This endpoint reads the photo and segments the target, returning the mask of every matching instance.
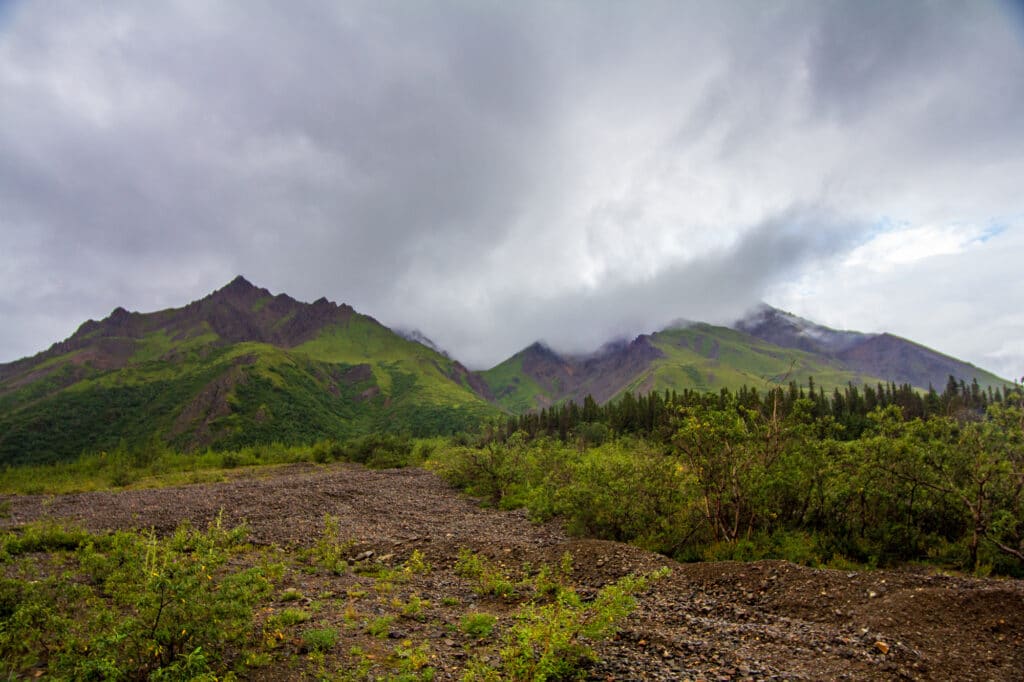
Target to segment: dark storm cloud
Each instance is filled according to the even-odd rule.
[[[118,305],[148,311],[200,297],[240,272],[263,286],[310,300],[326,294],[397,326],[416,326],[471,364],[489,365],[537,337],[576,351],[598,346],[611,334],[632,334],[680,317],[725,320],[803,269],[834,261],[870,236],[869,226],[887,218],[912,224],[1006,222],[1013,236],[1024,209],[1015,185],[1024,157],[1024,52],[1021,26],[1002,5],[923,3],[618,3],[182,2],[154,4],[14,3],[0,19],[0,306],[0,360],[33,352]]]

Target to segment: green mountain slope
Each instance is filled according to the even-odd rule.
[[[651,335],[651,344],[664,354],[652,362],[649,370],[626,386],[627,390],[638,392],[690,389],[716,391],[724,387],[734,390],[744,386],[760,389],[788,385],[792,380],[805,387],[811,377],[816,385],[829,390],[849,384],[877,383],[881,379],[856,372],[835,361],[817,354],[790,348],[783,348],[731,329],[705,324],[697,324],[683,328],[668,329]]]
[[[744,386],[762,389],[795,381],[804,386],[812,376],[817,385],[826,389],[879,382],[879,378],[853,370],[837,360],[798,349],[784,348],[732,329],[704,324],[694,324],[638,337],[630,343],[610,344],[593,355],[581,357],[563,356],[540,344],[534,344],[481,375],[499,405],[509,412],[520,413],[568,400],[581,403],[588,394],[600,403],[617,398],[627,391],[638,393],[685,390],[716,391],[724,387],[734,390]]]
[[[343,438],[384,431],[423,435],[464,430],[498,411],[475,392],[487,388],[460,364],[422,345],[404,339],[371,318],[323,299],[307,305],[284,295],[273,296],[240,278],[222,289],[185,307],[141,315],[118,309],[102,322],[87,321],[72,337],[31,358],[0,366],[0,463],[56,461],[87,451],[113,450],[122,441],[133,447],[157,438],[179,448],[232,447],[261,442],[303,443],[322,438]]]
[[[946,386],[950,376],[969,385],[976,380],[982,389],[1010,386],[1010,382],[978,367],[903,338],[888,333],[874,334],[832,329],[762,303],[734,325],[737,329],[760,339],[785,348],[797,348],[828,357],[860,373],[884,377],[899,384],[909,384],[923,390],[931,385],[940,391]]]

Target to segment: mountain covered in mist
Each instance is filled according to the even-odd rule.
[[[699,323],[680,324],[630,340],[611,342],[589,355],[563,355],[538,341],[487,371],[471,372],[417,331],[395,332],[347,305],[321,299],[309,304],[259,288],[239,276],[226,286],[183,307],[142,314],[118,308],[102,321],[87,320],[71,337],[34,356],[0,366],[0,463],[61,460],[80,454],[158,440],[182,449],[237,447],[262,442],[303,443],[325,438],[340,439],[380,432],[426,435],[469,429],[487,417],[521,413],[589,395],[602,404],[630,392],[767,388],[812,380],[822,388],[889,382],[941,389],[952,374],[955,380],[997,386],[1009,383],[978,368],[896,336],[833,330],[764,305],[730,328]]]

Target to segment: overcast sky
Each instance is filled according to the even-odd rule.
[[[119,306],[144,312],[186,304],[242,274],[257,285],[310,301],[322,296],[349,304],[391,326],[417,328],[471,367],[488,367],[539,338],[562,350],[588,351],[610,339],[655,330],[678,318],[727,323],[760,299],[832,327],[894,332],[1012,378],[1024,374],[1024,17],[1011,2],[474,2],[196,1],[110,2],[0,1],[0,363],[38,352]]]

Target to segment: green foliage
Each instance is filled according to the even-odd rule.
[[[646,589],[650,581],[666,576],[668,571],[660,571],[646,577],[627,576],[601,589],[593,602],[584,602],[572,588],[561,589],[546,603],[533,602],[523,606],[516,615],[515,623],[504,637],[498,666],[490,667],[477,660],[469,669],[463,680],[485,680],[496,679],[538,682],[550,680],[583,679],[587,665],[595,659],[591,642],[614,634],[622,620],[635,608],[635,594]]]
[[[491,614],[479,612],[474,612],[466,615],[461,619],[460,626],[461,631],[468,636],[477,639],[484,639],[490,637],[497,622],[497,618]]]
[[[470,390],[453,362],[420,345],[405,340],[368,318],[356,315],[347,328],[328,330],[305,345],[287,350],[267,344],[253,342],[219,345],[215,334],[192,336],[183,340],[159,329],[140,338],[116,339],[136,350],[119,369],[101,369],[72,362],[73,354],[50,359],[39,366],[41,378],[22,387],[0,386],[0,461],[9,464],[37,464],[71,460],[83,453],[112,452],[123,442],[132,453],[154,442],[188,452],[207,447],[230,452],[258,444],[310,445],[323,439],[339,442],[366,434],[387,433],[422,437],[468,430],[498,411]],[[132,484],[131,473],[140,466],[136,464],[115,469],[114,486]],[[338,458],[338,452],[317,450],[319,461]],[[238,464],[228,455],[225,467]]]
[[[319,652],[324,652],[332,650],[337,644],[339,635],[339,631],[335,628],[331,627],[325,627],[321,628],[314,628],[303,631],[301,636],[304,649],[308,651]]]
[[[465,548],[461,548],[458,553],[455,569],[456,574],[473,582],[475,593],[482,595],[490,595],[504,597],[512,597],[516,592],[516,584],[507,576],[503,570],[484,557]]]
[[[607,408],[606,416],[622,427],[654,415],[648,440],[623,435],[597,446],[580,440],[531,437],[523,431],[435,449],[427,465],[452,483],[501,507],[526,506],[535,520],[561,516],[575,533],[638,544],[683,560],[783,558],[813,566],[848,561],[874,566],[910,561],[930,561],[981,572],[1024,576],[1024,408],[1004,398],[989,405],[984,416],[909,418],[911,409],[890,401],[862,414],[844,411],[845,417],[860,419],[855,429],[840,422],[827,401],[802,397],[794,385],[787,394],[775,393],[767,404],[756,394],[685,395],[678,405],[652,397]],[[460,568],[480,582],[485,576],[477,558],[464,558]],[[853,388],[846,398],[860,400]]]
[[[40,581],[3,580],[0,584],[0,607],[5,617],[0,633],[0,672],[16,676],[41,663],[57,678],[92,679],[146,678],[163,680],[208,678],[229,667],[228,651],[252,634],[254,605],[269,594],[270,585],[259,568],[235,571],[228,566],[229,556],[243,546],[245,528],[225,529],[218,522],[202,533],[183,525],[168,539],[159,539],[152,534],[120,532],[102,536],[84,536],[80,531],[26,530],[19,536],[9,532],[3,544],[9,552],[47,551],[64,555],[62,573],[47,573]]]
[[[418,549],[414,549],[409,558],[405,561],[403,569],[404,572],[411,575],[416,574],[420,574],[425,575],[430,573],[432,567],[426,559],[425,555]]]
[[[391,627],[396,617],[392,615],[384,615],[376,618],[367,625],[367,632],[371,635],[380,638],[387,638],[391,631]]]
[[[342,540],[340,524],[338,517],[326,513],[323,518],[324,526],[321,534],[311,549],[310,556],[314,564],[326,571],[339,574],[344,573],[348,567],[348,556],[355,544],[355,540],[347,539]]]

